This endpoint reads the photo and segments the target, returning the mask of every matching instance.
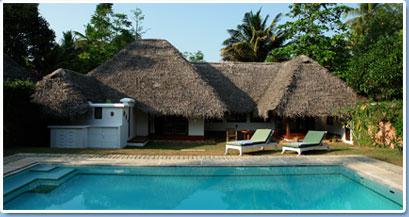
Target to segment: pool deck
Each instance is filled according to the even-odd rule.
[[[3,175],[11,174],[20,170],[38,163],[58,163],[70,165],[104,165],[127,166],[280,166],[303,165],[342,165],[355,171],[364,176],[398,190],[403,191],[403,168],[392,164],[361,155],[326,155],[321,156],[317,155],[299,156],[206,156],[166,156],[134,155],[85,154],[55,154],[21,153],[3,158]]]

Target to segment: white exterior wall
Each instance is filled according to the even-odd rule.
[[[149,134],[149,117],[147,113],[141,111],[136,109],[134,113],[136,118],[134,123],[135,123],[135,131],[136,136],[148,136]]]
[[[54,127],[49,127],[51,128],[50,137],[50,145],[51,147],[60,148],[83,148],[87,147],[87,137],[88,139],[87,130],[87,126],[52,126]]]
[[[120,148],[120,143],[119,126],[117,127],[103,127],[93,126],[89,128],[88,129],[88,147],[93,148]]]
[[[353,144],[353,131],[354,130],[350,129],[350,140],[347,140],[346,138],[345,127],[343,127],[344,134],[343,132],[342,137],[343,138],[341,138],[343,142],[349,144]]]
[[[134,107],[130,107],[130,115],[129,113],[130,121],[129,120],[130,128],[130,135],[128,136],[128,140],[136,136],[136,112]],[[128,129],[125,130],[128,131]],[[129,109],[128,107],[127,110]],[[125,121],[127,121],[126,119]]]
[[[83,148],[87,147],[96,148],[121,148],[126,146],[129,139],[136,133],[131,130],[128,134],[128,119],[130,119],[131,128],[133,123],[135,122],[133,112],[133,104],[125,103],[107,104],[109,103],[97,104],[90,104],[90,110],[88,118],[81,123],[85,125],[67,126],[50,126],[51,130],[51,147]],[[101,119],[95,119],[94,114],[94,107],[102,107],[102,115]]]
[[[123,113],[124,109],[127,110],[127,107],[123,108],[103,107],[102,110],[102,119],[95,119],[94,116],[94,107],[91,107],[91,112],[89,112],[89,115],[85,123],[89,125],[106,126],[118,126],[122,124],[123,124]],[[115,116],[111,116],[111,112],[113,112]]]
[[[126,146],[128,141],[131,137],[128,137],[128,130],[127,126],[123,125],[118,128],[119,142],[119,144],[121,148]]]
[[[191,136],[204,136],[204,119],[189,119],[188,126],[188,135]]]

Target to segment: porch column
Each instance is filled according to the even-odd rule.
[[[288,118],[284,118],[285,129],[286,131],[285,137],[288,138],[289,138],[291,133],[290,134],[290,130],[289,119]]]
[[[191,136],[204,136],[204,119],[189,119],[188,128],[188,135]]]

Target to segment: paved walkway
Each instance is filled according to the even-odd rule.
[[[265,166],[300,165],[321,165],[325,164],[338,165],[342,165],[354,170],[364,176],[387,185],[398,190],[403,190],[403,168],[398,166],[361,155],[348,155],[298,156],[204,156],[159,156],[137,155],[116,155],[94,154],[40,154],[23,153],[5,157],[4,158],[3,174],[10,174],[37,163],[59,163],[71,165],[107,165],[130,166],[254,166],[261,165]]]

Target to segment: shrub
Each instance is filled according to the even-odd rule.
[[[348,127],[350,127],[353,131],[353,137],[355,142],[360,145],[370,145],[395,148],[394,147],[402,148],[403,126],[403,104],[402,100],[392,100],[394,101],[374,102],[361,102],[356,105],[356,107],[341,111],[341,115]]]
[[[4,146],[28,145],[41,144],[46,144],[48,141],[48,133],[45,122],[42,118],[36,105],[30,102],[31,97],[35,86],[33,82],[26,80],[15,80],[11,81],[5,81],[3,87],[4,95]]]

